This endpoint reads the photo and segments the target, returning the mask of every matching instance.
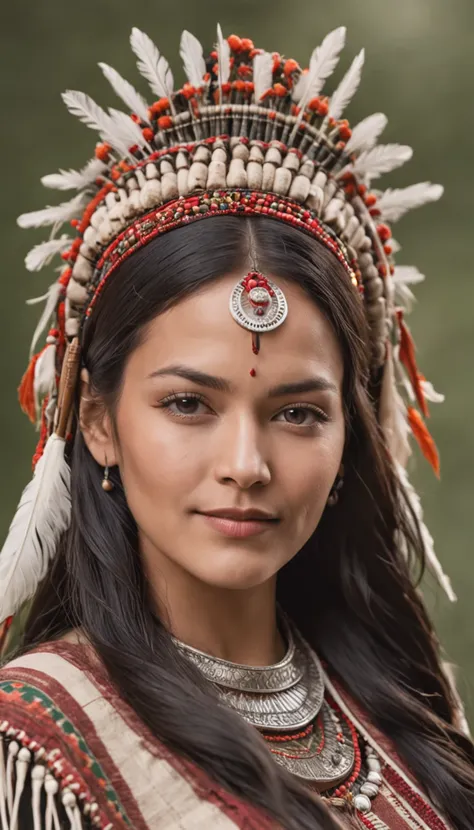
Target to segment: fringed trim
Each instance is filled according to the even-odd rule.
[[[0,726],[0,822],[1,830],[22,830],[18,818],[28,816],[28,826],[35,830],[87,830],[92,827],[97,827],[103,830],[114,830],[111,824],[103,825],[98,815],[99,806],[80,791],[80,785],[69,776],[63,781],[54,772],[61,764],[58,749],[48,754],[33,741],[29,741],[24,732],[9,727],[5,720]]]

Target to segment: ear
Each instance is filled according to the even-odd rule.
[[[81,393],[79,411],[79,426],[89,451],[98,464],[102,466],[108,465],[113,466],[118,463],[118,454],[110,416],[103,400],[94,393],[91,388],[89,372],[85,368],[81,370],[80,380],[81,384]]]

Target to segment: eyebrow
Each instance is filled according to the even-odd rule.
[[[194,383],[221,392],[231,392],[235,389],[230,382],[222,377],[211,375],[184,365],[171,365],[155,371],[148,375],[148,379],[156,377],[171,376],[177,376]],[[281,384],[269,390],[268,397],[272,398],[314,391],[326,391],[338,394],[339,390],[336,384],[319,375],[298,381]]]

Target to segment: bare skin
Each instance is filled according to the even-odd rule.
[[[141,344],[128,358],[115,417],[115,433],[109,415],[98,401],[92,402],[87,373],[83,373],[81,428],[90,451],[99,464],[118,464],[128,504],[138,526],[141,557],[162,619],[177,638],[212,655],[250,665],[270,665],[283,657],[285,647],[277,628],[275,598],[277,572],[300,550],[316,528],[341,465],[345,434],[342,394],[343,362],[337,338],[323,314],[296,285],[274,277],[287,296],[289,316],[281,327],[262,336],[260,355],[252,355],[250,334],[235,322],[228,311],[229,297],[239,275],[230,274],[180,302],[151,322]],[[209,517],[216,510],[228,512],[235,510],[264,511],[265,516]],[[306,382],[304,388],[283,390],[279,386]],[[191,378],[190,371],[208,376]]]

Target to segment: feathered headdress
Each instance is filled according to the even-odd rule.
[[[419,503],[402,473],[409,453],[409,435],[413,434],[437,474],[440,468],[436,448],[426,426],[427,402],[441,399],[418,371],[413,342],[404,316],[413,302],[412,286],[424,278],[415,268],[394,265],[393,255],[400,247],[392,238],[391,224],[412,208],[439,199],[443,188],[427,182],[384,192],[373,188],[374,180],[405,163],[412,155],[410,146],[377,143],[386,123],[385,115],[376,112],[352,128],[342,115],[359,87],[365,51],[358,54],[338,86],[328,97],[324,89],[340,58],[345,41],[344,27],[331,32],[313,52],[307,70],[292,60],[255,48],[251,40],[233,35],[225,39],[219,26],[215,48],[206,61],[200,42],[187,31],[182,35],[180,52],[188,80],[177,90],[169,64],[146,34],[134,28],[130,40],[139,71],[152,89],[149,102],[111,66],[99,64],[127,113],[112,107],[105,111],[86,94],[69,90],[62,96],[69,110],[100,136],[93,159],[80,170],[62,170],[41,179],[46,188],[76,191],[71,200],[18,217],[21,228],[51,226],[49,239],[32,250],[25,259],[28,270],[38,270],[59,254],[65,265],[45,296],[45,308],[33,337],[33,353],[43,332],[51,325],[44,348],[33,355],[20,387],[20,404],[41,429],[33,480],[24,493],[0,557],[0,621],[13,614],[38,586],[53,556],[59,535],[68,526],[70,509],[69,472],[63,455],[67,431],[67,388],[74,384],[81,333],[102,287],[122,260],[153,237],[187,222],[219,215],[264,214],[314,235],[340,259],[360,293],[371,329],[371,369],[384,377],[379,416],[415,514],[421,518]],[[428,560],[452,600],[453,592],[435,557],[431,537],[425,532]],[[73,237],[60,232],[66,222],[74,229]]]

